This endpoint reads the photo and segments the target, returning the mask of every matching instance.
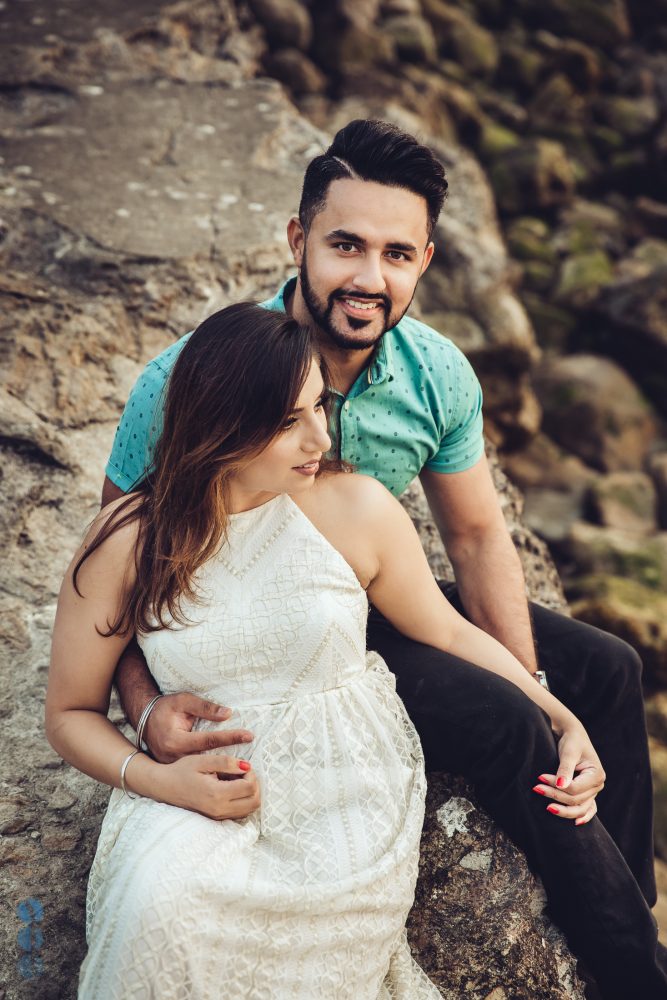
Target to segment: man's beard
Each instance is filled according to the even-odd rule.
[[[329,295],[326,304],[316,296],[308,277],[306,253],[304,252],[300,270],[301,294],[313,320],[323,333],[339,348],[346,350],[363,350],[375,346],[381,336],[398,323],[409,306],[396,318],[392,317],[392,300],[384,294],[372,296],[343,289],[336,289]],[[359,336],[355,337],[339,331],[333,323],[332,314],[335,303],[340,298],[349,298],[361,301],[381,301],[383,306],[384,320],[381,330],[377,333],[364,336],[361,332],[374,321],[347,316],[347,322],[353,330],[359,331]]]

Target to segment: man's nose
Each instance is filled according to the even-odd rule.
[[[384,293],[386,286],[381,265],[383,260],[379,254],[373,254],[367,253],[360,256],[353,284],[355,287],[369,294],[380,294]]]

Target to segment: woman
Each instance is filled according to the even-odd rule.
[[[411,959],[403,930],[416,879],[425,783],[419,742],[381,658],[364,650],[368,597],[405,634],[485,666],[513,681],[549,714],[560,740],[575,744],[587,737],[573,715],[531,679],[511,654],[452,610],[435,584],[413,526],[399,504],[375,480],[339,471],[321,459],[329,447],[323,376],[308,333],[286,317],[249,304],[225,308],[196,329],[172,373],[153,471],[142,488],[100,515],[67,573],[59,600],[47,701],[47,733],[54,748],[77,768],[115,787],[101,833],[88,894],[88,951],[80,979],[80,998],[191,998],[361,1000],[436,998],[440,994]],[[238,758],[203,754],[162,765],[135,750],[106,718],[114,667],[124,646],[135,632],[162,691],[188,690],[235,705],[235,715],[221,725],[252,730],[255,742],[237,747]]]

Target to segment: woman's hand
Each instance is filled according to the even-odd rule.
[[[590,821],[597,812],[596,797],[604,786],[606,776],[600,761],[586,732],[580,725],[573,725],[564,729],[558,741],[559,767],[556,775],[545,774],[539,775],[539,783],[533,788],[535,792],[552,800],[546,810],[560,818],[574,820],[576,825],[581,825]]]
[[[166,803],[197,812],[215,820],[244,818],[260,806],[260,792],[258,778],[248,762],[218,754],[196,754],[183,757],[172,763],[164,765],[153,765],[151,771],[150,796]],[[137,774],[137,785],[132,784],[132,763],[125,780],[130,790],[141,790],[145,782],[143,775]]]

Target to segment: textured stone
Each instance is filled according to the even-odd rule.
[[[658,533],[647,537],[619,529],[590,524],[583,522],[578,522],[572,525],[567,538],[567,553],[573,559],[579,573],[598,574],[607,574],[630,580],[635,580],[645,586],[658,591],[667,591],[667,533]]]
[[[644,667],[645,682],[650,686],[666,687],[667,681],[667,596],[636,581],[614,576],[602,575],[579,578],[568,587],[568,596],[572,601],[571,610],[574,617],[619,636],[631,644],[641,656]]]
[[[544,411],[544,430],[564,448],[578,456],[595,469],[610,471],[640,469],[657,433],[656,422],[651,409],[629,377],[610,360],[592,355],[579,354],[545,361],[536,374],[536,384]]]
[[[642,534],[656,530],[656,512],[657,500],[656,491],[650,476],[640,472],[618,472],[602,477],[598,477],[588,490],[587,501],[592,519],[604,526]]]
[[[575,188],[575,177],[571,163],[563,146],[559,143],[544,139],[528,140],[515,150],[510,150],[494,162],[490,174],[493,186],[500,208],[509,213],[518,213],[560,205],[570,200]]]
[[[265,29],[269,40],[273,45],[294,47],[298,49],[307,49],[312,39],[313,29],[311,20],[307,7],[298,0],[249,0],[249,6],[256,17]]]
[[[661,263],[638,277],[622,276],[604,289],[596,303],[596,312],[604,319],[605,326],[601,341],[605,350],[622,363],[641,383],[644,390],[662,412],[667,415],[667,263]]]

